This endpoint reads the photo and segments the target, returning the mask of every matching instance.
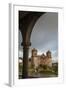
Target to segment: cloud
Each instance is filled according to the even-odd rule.
[[[23,51],[19,50],[18,55],[19,57],[23,57]]]
[[[38,49],[38,54],[40,54],[47,51],[47,50],[51,50],[54,58],[57,58],[58,56],[58,14],[56,13],[51,13],[49,12],[47,13],[42,16],[41,15],[41,19],[40,17],[39,19],[36,23],[33,29],[31,36],[31,48],[35,48]],[[22,50],[21,41],[22,43],[22,38],[20,32],[19,33],[19,51]],[[30,57],[31,55],[31,50],[29,55]],[[20,55],[22,55],[21,52]]]

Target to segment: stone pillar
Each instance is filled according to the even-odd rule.
[[[22,39],[23,43],[22,42],[23,47],[23,67],[22,78],[28,78],[28,61],[29,53],[30,39],[32,31],[33,28],[35,24],[38,19],[44,12],[31,12],[25,11],[27,12],[21,11],[19,11],[19,29],[21,32],[23,41]]]
[[[29,54],[29,49],[30,43],[23,42],[22,44],[23,46],[23,69],[22,74],[22,78],[28,78],[28,66]]]

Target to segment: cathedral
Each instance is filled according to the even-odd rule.
[[[35,67],[33,68],[37,68],[39,65],[46,65],[50,67],[52,67],[52,60],[51,51],[47,51],[45,56],[44,52],[42,55],[38,55],[37,53],[38,53],[37,49],[33,48],[31,52],[32,56],[31,54],[31,64]]]

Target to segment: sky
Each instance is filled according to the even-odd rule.
[[[46,13],[40,17],[34,26],[32,32],[31,37],[31,41],[30,39],[31,43],[30,52],[29,56],[31,56],[31,52],[32,48],[36,48],[38,50],[38,54],[41,55],[42,53],[46,53],[49,49],[51,51],[53,60],[56,61],[58,60],[58,13],[54,13],[48,12]],[[21,43],[22,39],[20,31],[19,33],[19,55],[20,57],[23,56],[22,48]]]

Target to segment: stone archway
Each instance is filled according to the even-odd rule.
[[[29,48],[31,44],[30,40],[31,34],[31,33],[36,22],[40,17],[40,16],[44,14],[46,12],[33,12],[23,11],[19,11],[19,30],[21,31],[22,37],[23,40],[21,44],[23,47],[23,67],[22,78],[28,78],[28,60],[29,52]]]

